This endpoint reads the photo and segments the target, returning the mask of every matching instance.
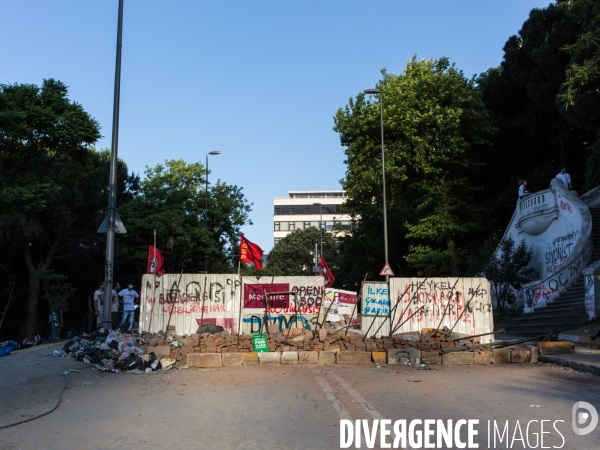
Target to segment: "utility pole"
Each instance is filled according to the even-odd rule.
[[[116,212],[118,141],[119,111],[122,38],[123,8],[123,0],[119,0],[115,77],[114,90],[113,119],[110,164],[108,209],[107,221],[105,218],[107,235],[106,246],[105,284],[102,320],[102,328],[108,330],[112,328],[111,323],[111,317],[112,295],[114,280],[114,258],[115,232],[126,232]],[[103,223],[98,231],[102,233]]]

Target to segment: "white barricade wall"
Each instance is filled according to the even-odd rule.
[[[321,309],[324,294],[323,277],[241,277],[235,274],[165,274],[156,278],[152,275],[144,275],[142,279],[142,288],[140,318],[140,330],[154,332],[166,329],[168,324],[174,326],[177,334],[194,334],[201,323],[209,323],[221,326],[231,333],[238,333],[241,307],[241,333],[256,333],[264,329],[265,316],[268,326],[278,322],[280,329],[303,326],[308,329],[315,329],[316,324],[323,320]],[[270,296],[269,309],[265,311],[266,292],[285,292],[293,291],[297,294],[283,294]]]
[[[390,324],[395,333],[399,333],[446,326],[455,332],[472,335],[493,332],[493,317],[489,281],[484,278],[390,278],[390,301],[388,301],[387,284],[383,282],[364,282],[362,293],[362,316],[361,329],[369,335],[386,336],[390,334]],[[481,338],[481,343],[490,343],[494,336],[485,336]],[[388,314],[393,311],[389,320]]]

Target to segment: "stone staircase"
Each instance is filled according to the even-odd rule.
[[[532,313],[524,314],[517,318],[510,320],[504,327],[507,333],[513,335],[533,337],[553,333],[557,333],[580,327],[588,321],[588,316],[585,309],[584,298],[584,277],[580,277],[566,292],[553,302],[544,307],[540,308]],[[600,207],[590,208],[592,220],[593,250],[590,263],[600,260]]]

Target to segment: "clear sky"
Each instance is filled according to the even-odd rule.
[[[209,157],[210,181],[220,180],[243,187],[246,198],[253,203],[252,225],[244,228],[245,235],[268,252],[273,246],[273,197],[287,197],[289,190],[340,189],[339,181],[345,174],[344,152],[333,129],[333,114],[364,89],[371,88],[380,80],[380,68],[399,75],[412,56],[428,59],[446,56],[469,77],[501,64],[502,48],[508,37],[518,32],[532,8],[548,6],[550,0],[374,1],[341,0],[263,1],[177,1],[125,0],[124,14],[119,153],[133,171],[143,176],[146,165],[153,166],[172,158],[204,163],[206,153],[217,149],[223,154]],[[69,86],[71,99],[79,103],[101,124],[103,137],[97,147],[110,147],[111,135],[118,0],[0,0],[2,12],[0,70],[0,83],[42,83],[44,78],[56,78]]]

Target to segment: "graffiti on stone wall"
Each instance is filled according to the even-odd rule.
[[[590,318],[593,318],[595,315],[595,308],[594,275],[586,275],[584,283],[585,287],[585,300],[586,312],[590,313]]]

